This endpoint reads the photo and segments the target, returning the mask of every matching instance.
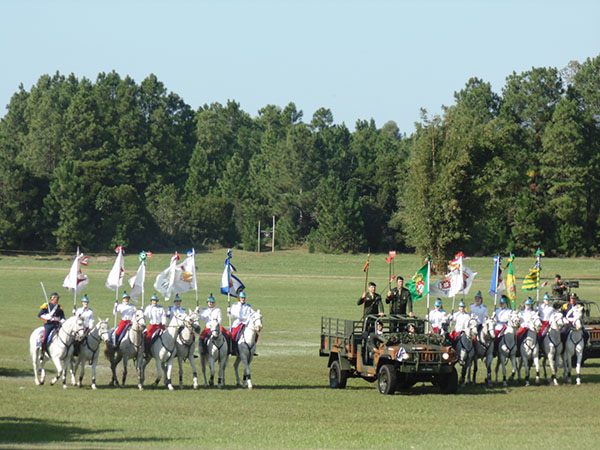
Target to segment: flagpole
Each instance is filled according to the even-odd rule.
[[[430,303],[430,275],[431,269],[430,271],[431,262],[429,257],[427,263],[428,264],[427,271],[427,319],[429,319]],[[426,326],[425,333],[429,333],[429,320],[425,321]]]
[[[368,276],[370,257],[370,248],[369,250],[366,266],[365,269],[366,276],[365,277],[364,289],[365,297],[363,303],[363,311],[362,318],[364,321],[366,308],[366,303],[367,297],[366,299],[367,286]]]
[[[76,305],[77,287],[79,275],[79,247],[77,247],[77,253],[76,257],[77,265],[77,270],[75,282],[74,294],[73,305],[73,309],[76,309]]]
[[[144,291],[145,293],[144,284],[146,283],[142,283],[142,310],[144,310]],[[145,280],[145,271],[146,269],[145,264],[145,260],[141,263],[144,264],[144,282]]]
[[[496,309],[497,303],[497,293],[499,281],[500,263],[500,256],[498,253],[498,259],[497,257],[495,271],[496,271],[495,280],[494,301],[494,310]]]

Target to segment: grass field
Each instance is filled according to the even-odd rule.
[[[192,390],[190,365],[184,368],[186,389],[170,392],[164,387],[138,392],[132,367],[125,389],[106,388],[111,376],[108,364],[102,354],[98,366],[98,391],[89,389],[90,371],[86,370],[86,387],[63,390],[59,385],[35,387],[27,341],[32,330],[41,324],[36,314],[44,300],[39,282],[43,282],[48,292],[59,291],[65,311],[70,314],[74,299],[60,286],[71,265],[72,255],[0,255],[0,292],[2,296],[2,318],[0,325],[0,448],[244,448],[526,448],[595,447],[599,425],[600,361],[591,359],[583,369],[582,386],[523,386],[516,383],[487,389],[480,384],[463,388],[457,396],[441,396],[433,386],[416,386],[410,393],[385,396],[378,394],[376,386],[359,379],[350,379],[346,390],[330,390],[325,358],[318,357],[320,316],[359,319],[362,309],[355,304],[364,287],[364,255],[321,255],[297,250],[258,254],[234,250],[233,264],[237,267],[239,278],[246,284],[249,304],[263,312],[263,328],[252,367],[253,391],[236,388],[231,359],[227,371],[227,388]],[[543,259],[542,279],[551,280],[557,271],[566,280],[580,280],[580,297],[600,301],[600,259]],[[92,255],[85,271],[91,279],[87,291],[97,318],[111,317],[115,294],[103,287],[114,257]],[[201,307],[211,291],[222,309],[227,306],[226,296],[218,294],[225,249],[198,254],[196,259]],[[478,273],[470,294],[481,290],[489,309],[494,303],[487,295],[492,268],[492,258],[472,258],[465,263]],[[383,296],[387,288],[388,268],[384,255],[372,255],[369,275]],[[155,276],[167,266],[171,255],[154,255],[147,263],[146,299],[150,297]],[[395,272],[409,278],[420,265],[419,257],[401,254],[394,260]],[[534,262],[533,258],[515,260],[515,270],[519,284]],[[125,256],[126,278],[133,276],[137,267],[137,255]],[[196,307],[195,293],[182,294],[183,306]],[[415,304],[417,315],[425,314],[425,302]],[[155,375],[153,363],[148,366],[147,381]],[[55,374],[52,363],[47,364],[49,375]],[[451,300],[444,301],[447,312],[451,309]]]

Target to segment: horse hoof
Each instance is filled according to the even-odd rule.
[[[67,389],[68,386],[65,384],[64,383],[62,387],[64,388],[62,389]]]
[[[144,391],[144,389],[142,385],[138,385],[138,389],[141,391]]]
[[[97,386],[94,384],[91,385],[92,390],[97,390]]]
[[[503,387],[508,387],[508,385],[506,381],[503,381]]]
[[[174,386],[170,384],[169,383],[168,388],[171,392],[172,391],[176,388],[172,387]]]
[[[218,385],[218,389],[222,390],[223,388],[223,386],[222,385]]]
[[[581,385],[581,380],[578,378],[577,377],[576,384],[577,385]]]
[[[530,386],[530,385],[529,381],[526,381],[525,384],[525,386]]]

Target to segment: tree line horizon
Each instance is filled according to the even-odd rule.
[[[201,249],[216,246],[257,249],[257,223],[270,224],[276,216],[277,247],[305,246],[312,252],[398,252],[431,255],[439,265],[460,251],[473,256],[511,253],[529,257],[540,247],[549,256],[596,256],[600,234],[600,55],[580,63],[573,61],[564,69],[538,68],[508,75],[501,94],[494,93],[489,83],[475,77],[468,80],[462,90],[454,93],[454,103],[431,118],[424,109],[413,133],[405,135],[392,120],[378,128],[373,120],[357,120],[353,133],[343,124],[335,124],[331,110],[320,107],[308,123],[292,101],[285,106],[265,105],[253,118],[235,102],[205,104],[195,111],[152,74],[139,84],[114,72],[98,74],[95,82],[72,75],[42,75],[29,92],[21,85],[7,106],[7,112],[0,122],[0,249],[71,251],[75,248],[95,252],[120,245],[166,251],[182,245]]]

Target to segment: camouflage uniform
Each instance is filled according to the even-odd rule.
[[[377,315],[381,312],[384,312],[383,302],[380,294],[376,293],[373,296],[369,293],[367,293],[364,299],[362,297],[358,299],[357,305],[361,305],[365,302],[365,308],[364,317],[371,315]]]
[[[399,290],[398,287],[391,289],[391,295],[385,299],[388,305],[391,301],[390,314],[398,314],[407,315],[407,305],[408,307],[408,312],[412,313],[413,311],[412,298],[410,292],[407,288],[403,287]]]

